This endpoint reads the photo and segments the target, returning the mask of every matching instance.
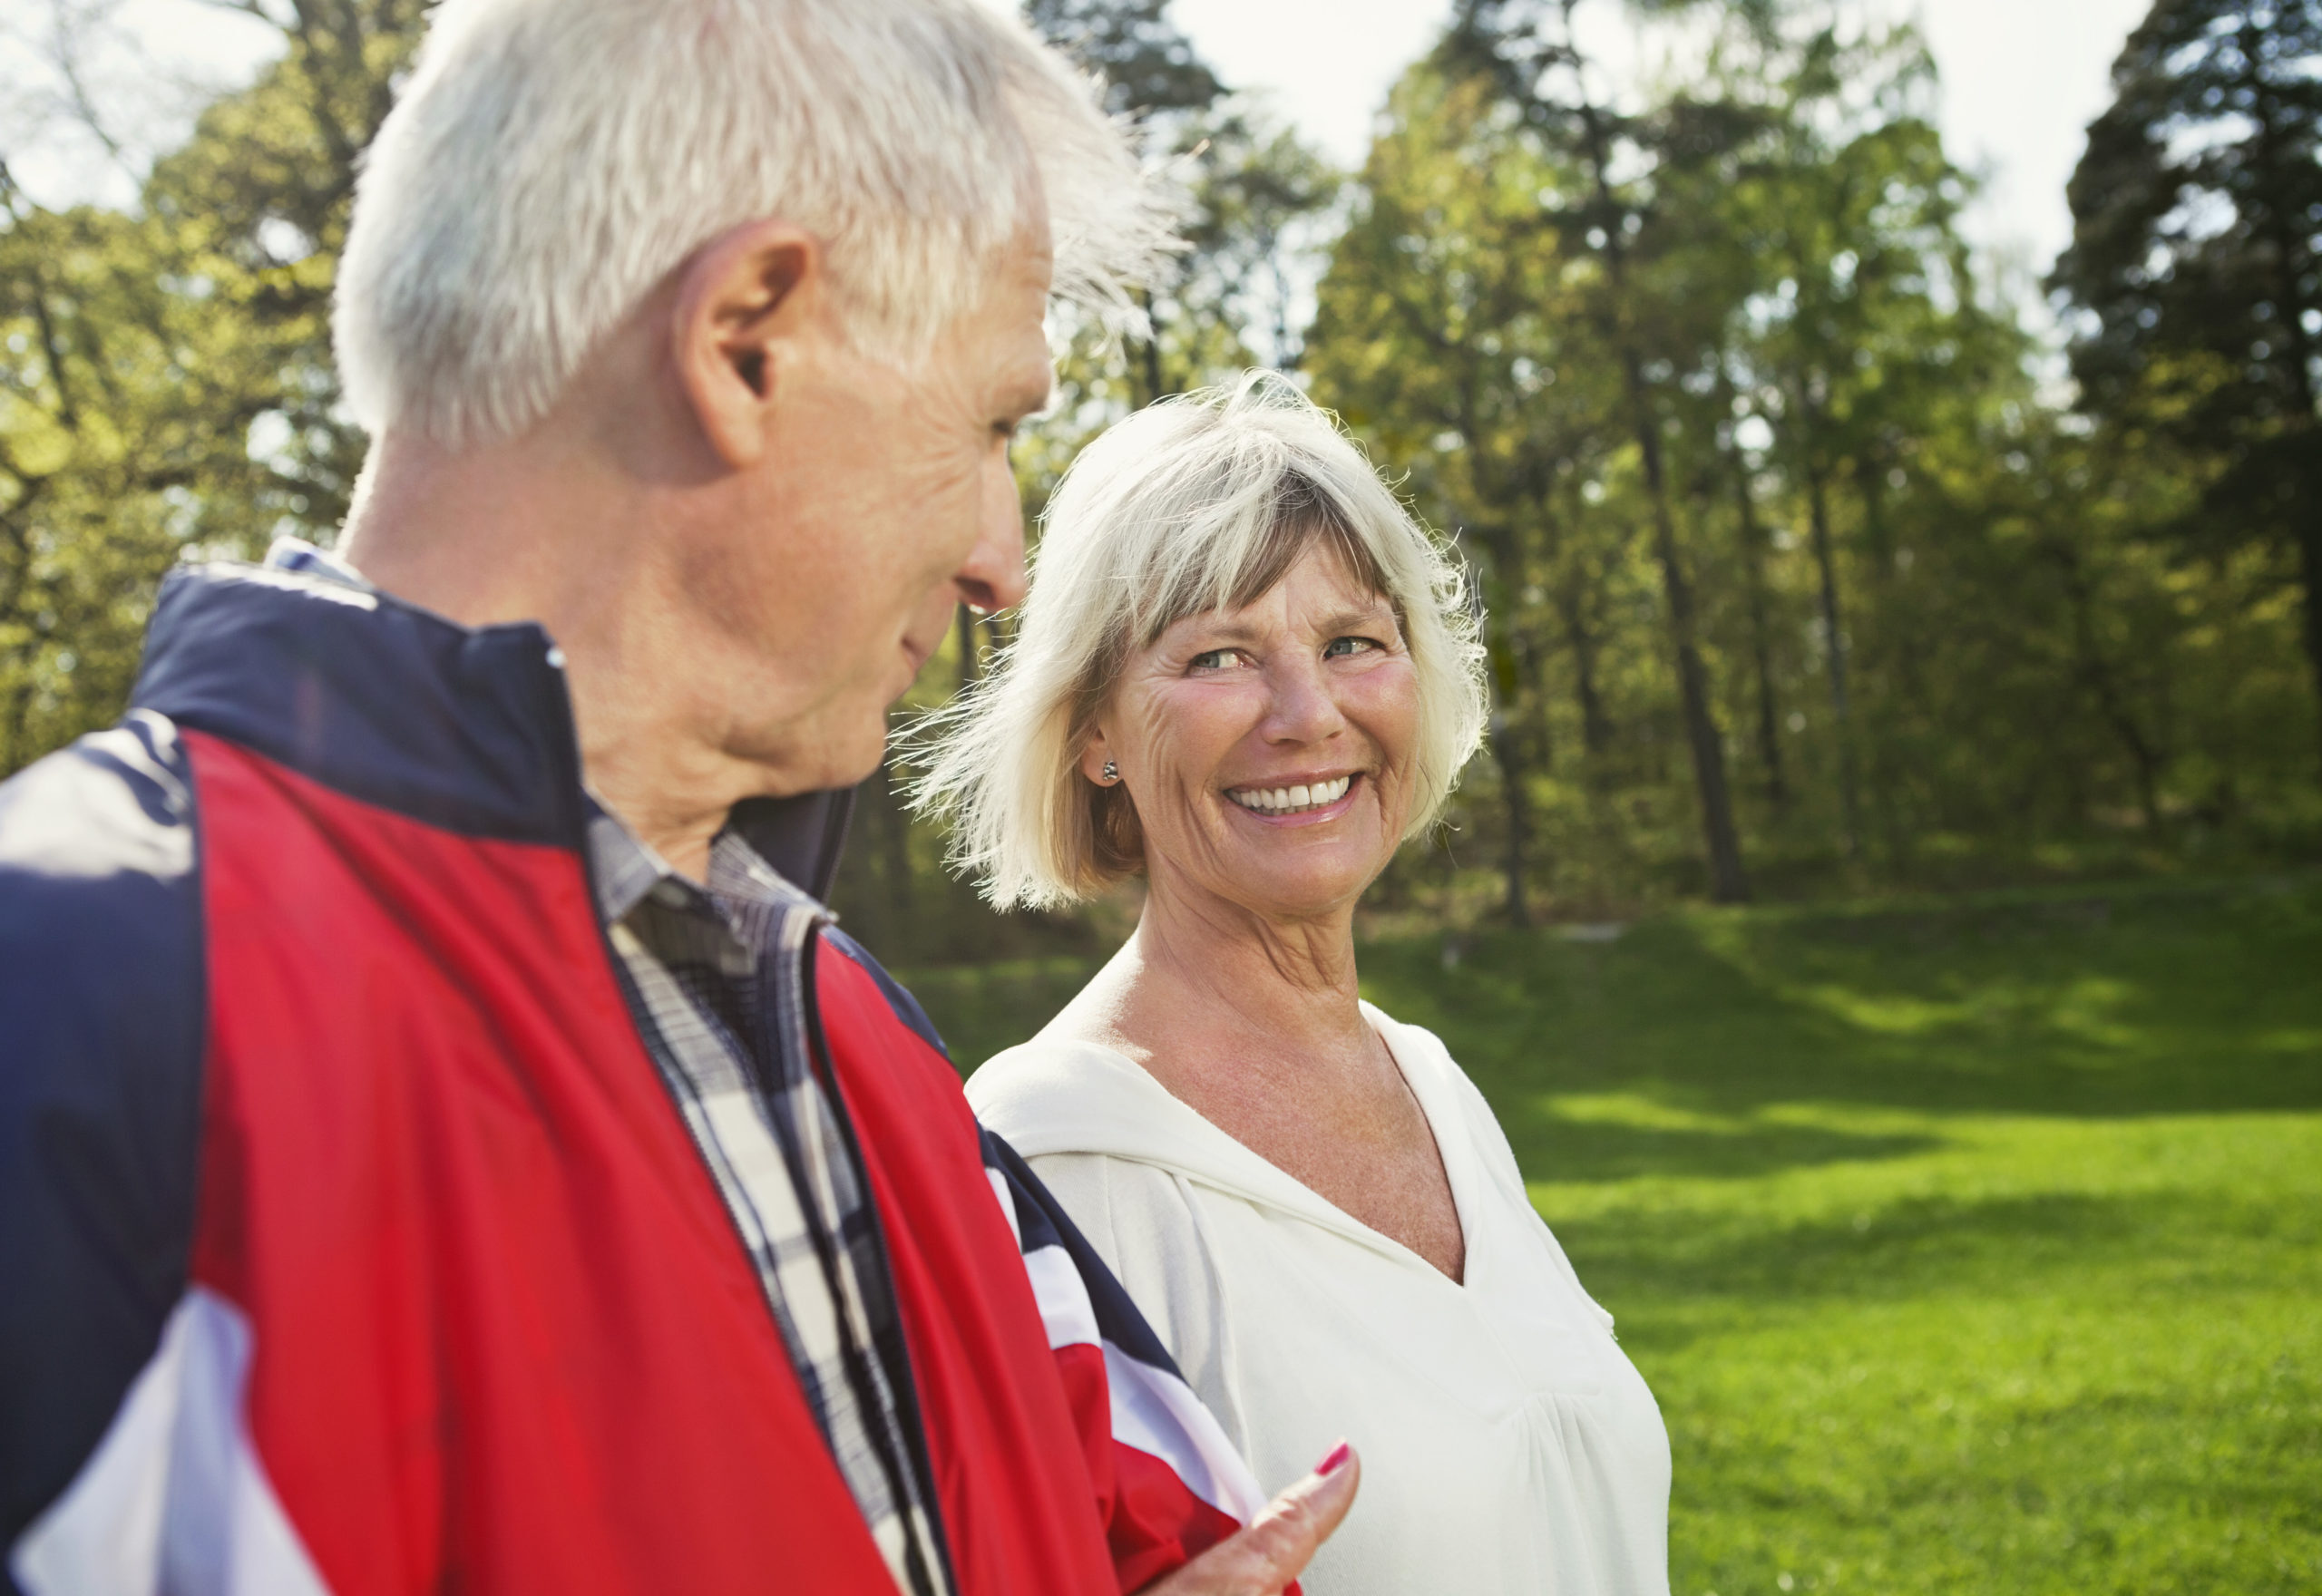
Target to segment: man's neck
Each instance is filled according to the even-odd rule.
[[[652,624],[650,573],[640,569],[636,529],[654,513],[638,487],[579,450],[547,451],[526,441],[457,453],[390,433],[368,461],[338,553],[376,588],[470,628],[527,620],[544,627],[564,657],[583,770],[595,795],[678,871],[699,881],[707,875],[708,849],[735,802],[763,787],[766,773],[724,754],[692,731],[683,711],[686,683],[670,680],[670,652]]]
[[[571,608],[570,577],[590,569],[572,543],[585,538],[590,518],[563,516],[561,502],[573,485],[520,443],[455,453],[427,442],[390,433],[376,444],[366,463],[337,552],[376,587],[470,628],[534,619],[562,634],[560,611]]]

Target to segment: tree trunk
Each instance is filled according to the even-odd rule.
[[[1827,484],[1820,463],[1810,445],[1806,454],[1811,538],[1819,572],[1820,610],[1839,755],[1843,824],[1842,849],[1848,859],[1856,857],[1859,845],[1859,802],[1848,686],[1846,650],[1828,506]]]
[[[2298,606],[2306,614],[2306,665],[2312,670],[2315,693],[2315,749],[2322,749],[2322,472],[2306,459],[2306,481],[2298,492],[2298,575],[2307,589],[2298,596]]]
[[[2315,348],[2305,317],[2322,305],[2303,292],[2299,263],[2311,261],[2308,234],[2294,207],[2273,202],[2275,197],[2295,191],[2282,169],[2298,164],[2282,153],[2282,121],[2298,113],[2284,111],[2278,90],[2259,68],[2263,41],[2255,17],[2244,16],[2239,44],[2247,72],[2244,84],[2255,107],[2255,141],[2263,229],[2271,243],[2277,325],[2282,329],[2278,356],[2298,409],[2295,431],[2307,439],[2307,446],[2287,456],[2298,462],[2298,479],[2291,484],[2291,534],[2298,547],[2304,641],[2314,690],[2317,732],[2317,774],[2322,774],[2322,465],[2316,464],[2317,449],[2322,449],[2322,416],[2317,416],[2317,396],[2312,378]]]
[[[1613,729],[1597,679],[1597,640],[1587,620],[1585,574],[1576,566],[1556,586],[1556,606],[1572,647],[1575,661],[1576,694],[1581,712],[1584,752],[1592,761],[1602,756],[1611,744]]]
[[[1161,336],[1153,294],[1149,288],[1139,288],[1138,297],[1146,318],[1146,336],[1142,342],[1140,350],[1144,391],[1139,396],[1138,409],[1156,402],[1166,393],[1160,341]]]
[[[956,607],[956,624],[958,653],[958,686],[963,691],[974,683],[981,673],[977,631],[977,617],[964,602]]]
[[[1771,673],[1771,643],[1764,563],[1765,535],[1756,514],[1747,466],[1736,451],[1730,462],[1740,521],[1756,691],[1757,731],[1761,761],[1764,769],[1767,798],[1777,813],[1786,810],[1789,797],[1778,732],[1778,707]]]
[[[1658,422],[1628,316],[1626,258],[1609,170],[1608,138],[1598,109],[1584,92],[1579,105],[1593,185],[1605,217],[1604,249],[1614,301],[1608,326],[1620,360],[1654,523],[1655,552],[1661,569],[1677,666],[1683,707],[1705,833],[1712,900],[1721,902],[1745,902],[1750,896],[1727,783],[1721,736],[1713,718],[1705,667],[1699,653],[1693,597],[1681,563],[1662,453]],[[1573,40],[1572,15],[1575,0],[1561,0],[1566,44]]]
[[[1504,706],[1495,706],[1491,717],[1491,745],[1501,779],[1505,806],[1506,841],[1503,860],[1505,887],[1503,910],[1511,924],[1520,927],[1531,924],[1527,886],[1532,824],[1526,783],[1527,772],[1519,744],[1520,734]]]
[[[1750,897],[1727,782],[1721,735],[1713,717],[1706,671],[1697,644],[1697,620],[1693,592],[1682,566],[1666,483],[1657,423],[1654,416],[1640,357],[1633,348],[1624,352],[1624,366],[1653,521],[1655,555],[1661,570],[1677,667],[1683,714],[1702,814],[1713,900],[1725,903],[1745,902]]]
[[[1879,621],[1875,630],[1878,661],[1890,669],[1892,681],[1900,689],[1881,694],[1874,713],[1866,714],[1863,738],[1870,752],[1868,797],[1885,837],[1889,861],[1899,870],[1907,870],[1913,852],[1910,831],[1898,813],[1898,801],[1912,771],[1907,727],[1898,725],[1898,702],[1922,726],[1932,722],[1916,627],[1909,608],[1897,598],[1898,565],[1885,515],[1885,480],[1876,443],[1859,449],[1853,461],[1857,490],[1862,504],[1864,541],[1869,554],[1870,583]]]
[[[1533,829],[1527,785],[1529,762],[1519,721],[1518,693],[1522,674],[1513,621],[1512,595],[1520,584],[1520,564],[1514,530],[1504,523],[1478,527],[1493,567],[1488,580],[1493,601],[1487,613],[1488,667],[1493,701],[1490,725],[1492,754],[1500,772],[1506,816],[1504,910],[1512,925],[1522,926],[1531,923],[1527,888]]]
[[[0,778],[5,778],[32,761],[27,757],[26,736],[34,686],[30,667],[40,634],[34,617],[41,606],[26,593],[34,579],[29,520],[21,513],[44,484],[36,479],[0,522],[13,555],[6,569],[7,589],[5,605],[0,605],[0,618],[17,622],[26,639],[13,663],[18,667],[8,687],[5,711],[0,713]]]

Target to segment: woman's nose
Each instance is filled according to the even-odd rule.
[[[1272,695],[1263,732],[1271,742],[1309,744],[1324,740],[1344,727],[1344,717],[1318,660],[1303,659],[1293,662],[1276,662],[1267,674]]]

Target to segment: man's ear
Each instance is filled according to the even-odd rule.
[[[766,411],[775,397],[786,355],[817,331],[828,302],[825,256],[814,236],[789,223],[769,219],[737,227],[704,246],[682,268],[672,313],[671,347],[678,375],[710,446],[728,466],[737,469],[755,464],[765,453]]]

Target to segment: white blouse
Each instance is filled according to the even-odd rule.
[[[1306,1474],[1341,1435],[1360,1451],[1364,1473],[1356,1505],[1303,1577],[1310,1596],[1667,1596],[1666,1519],[1671,1465],[1665,1429],[1653,1397],[1529,1201],[1507,1141],[1486,1103],[1434,1035],[1365,1007],[1432,1126],[1466,1239],[1465,1284],[1454,1283],[1406,1247],[1363,1225],[1204,1119],[1127,1056],[1093,1044],[1031,1042],[991,1058],[966,1087],[978,1116],[1026,1156],[1109,1264],[1271,1494]]]

